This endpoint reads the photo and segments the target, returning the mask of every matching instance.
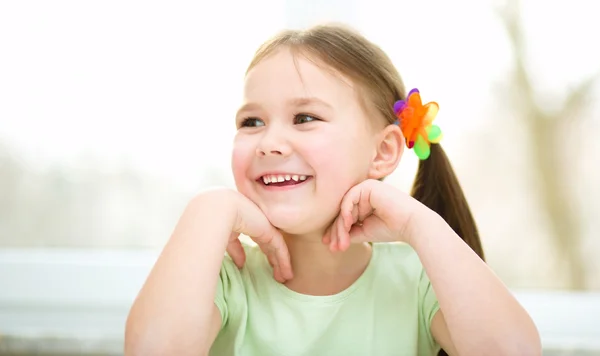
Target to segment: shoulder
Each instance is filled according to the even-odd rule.
[[[394,283],[406,286],[411,285],[418,286],[424,277],[426,278],[425,272],[422,264],[415,250],[409,245],[405,243],[373,243],[374,258],[379,277],[384,277]]]
[[[223,260],[221,268],[221,272],[231,276],[237,279],[249,278],[249,274],[253,274],[261,272],[265,272],[265,266],[266,258],[258,246],[254,244],[242,241],[242,246],[246,255],[246,260],[244,265],[241,269],[237,267],[230,256],[226,253]]]
[[[247,284],[255,281],[257,276],[265,275],[269,275],[269,266],[265,256],[257,245],[249,243],[243,242],[242,243],[246,256],[246,260],[244,265],[241,269],[237,267],[229,255],[225,254],[221,267],[221,280],[230,282],[232,284],[237,284],[237,288],[242,288]]]
[[[244,268],[241,270],[251,274],[255,274],[261,272],[267,272],[266,270],[269,266],[266,257],[261,249],[255,243],[242,241],[242,245],[244,249],[246,256],[246,262]]]
[[[386,265],[389,267],[401,267],[404,269],[414,270],[413,269],[421,270],[422,266],[418,256],[413,248],[405,243],[396,242],[392,243],[373,243],[373,250],[376,255],[377,263]]]
[[[269,274],[268,268],[270,267],[260,248],[254,245],[242,243],[246,256],[246,262],[242,268],[238,268],[229,255],[225,254],[220,268],[218,282],[215,299],[215,303],[221,312],[223,320],[223,325],[227,322],[230,316],[243,312],[246,307],[248,292],[256,288],[255,284],[265,279]]]

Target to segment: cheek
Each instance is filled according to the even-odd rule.
[[[334,137],[330,136],[327,140],[324,140],[318,144],[310,146],[311,155],[314,159],[315,165],[319,166],[314,168],[335,176],[345,181],[356,181],[361,176],[366,174],[369,161],[368,154],[369,156],[368,148],[360,143],[365,141],[363,138],[350,136],[344,137]]]
[[[359,143],[364,142],[364,138],[351,136],[337,137],[330,135],[324,140],[314,140],[312,144],[306,148],[308,155],[313,158],[311,164],[320,178],[319,185],[326,188],[337,195],[341,192],[345,192],[353,186],[366,179],[369,165],[369,154],[368,147]]]
[[[234,179],[238,190],[243,190],[244,184],[248,179],[249,170],[252,160],[254,156],[254,152],[251,148],[249,143],[244,140],[238,140],[236,139],[234,143],[231,159],[231,166]]]

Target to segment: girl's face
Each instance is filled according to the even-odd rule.
[[[293,56],[289,50],[284,48],[264,59],[249,71],[245,81],[243,103],[236,116],[237,131],[232,156],[232,168],[237,189],[259,206],[274,226],[289,234],[304,234],[323,231],[337,215],[342,197],[353,186],[368,178],[371,166],[376,153],[376,136],[359,101],[353,84],[348,79],[318,66],[301,55]]]

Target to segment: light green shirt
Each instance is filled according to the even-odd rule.
[[[344,291],[330,296],[312,296],[296,293],[273,279],[271,267],[261,250],[255,246],[245,246],[247,257],[245,267],[239,270],[227,255],[224,259],[220,273],[215,302],[222,315],[222,327],[210,351],[210,356],[362,356],[435,355],[439,349],[430,332],[430,323],[439,306],[433,290],[417,255],[409,245],[401,243],[375,243],[370,263],[356,282]]]

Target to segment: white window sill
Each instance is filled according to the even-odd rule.
[[[0,352],[21,353],[25,352],[88,355],[94,354],[111,355],[121,355],[125,320],[129,308],[157,256],[159,251],[129,250],[105,251],[99,250],[52,249],[0,249]],[[533,317],[541,333],[545,350],[561,350],[560,355],[566,355],[565,351],[572,350],[573,354],[600,355],[600,293],[580,293],[541,291],[515,291],[516,296]]]

